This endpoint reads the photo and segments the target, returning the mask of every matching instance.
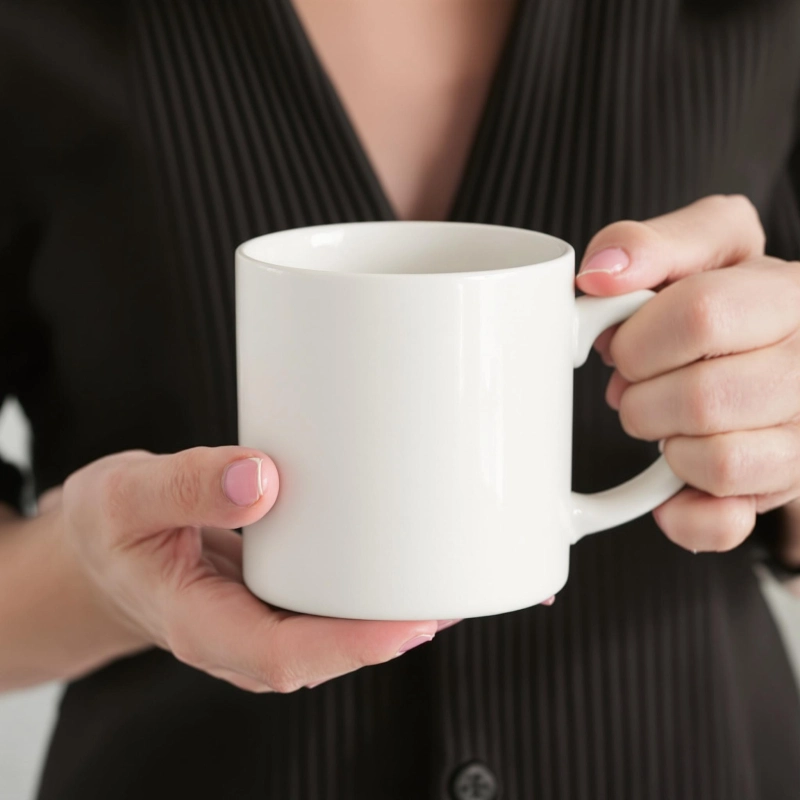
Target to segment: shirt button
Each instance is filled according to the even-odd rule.
[[[454,773],[451,785],[451,794],[454,800],[495,800],[498,796],[498,784],[495,776],[484,763],[473,761],[462,766]]]

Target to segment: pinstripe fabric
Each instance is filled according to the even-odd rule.
[[[800,708],[777,632],[759,594],[746,548],[726,555],[693,557],[668,543],[647,518],[576,546],[569,584],[554,606],[465,622],[400,660],[289,696],[249,697],[154,652],[113,665],[73,685],[65,699],[40,794],[41,800],[162,797],[323,800],[447,798],[453,772],[474,758],[488,765],[507,800],[790,800],[800,787]],[[792,157],[800,92],[800,3],[789,0],[521,0],[450,217],[546,230],[583,247],[596,229],[617,218],[647,218],[713,192],[745,192],[765,216],[774,254],[800,256],[799,156]],[[168,268],[187,306],[179,321],[189,332],[185,356],[196,372],[190,443],[232,441],[236,432],[232,252],[237,242],[268,231],[326,222],[392,218],[392,210],[288,0],[138,0],[122,26],[136,121],[171,254]],[[575,379],[575,488],[591,491],[626,478],[653,458],[652,447],[623,437],[615,416],[601,401],[607,370],[595,358]]]

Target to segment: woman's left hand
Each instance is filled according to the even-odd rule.
[[[644,222],[622,221],[604,228],[590,241],[576,284],[591,295],[616,295],[644,288],[665,287],[629,320],[602,335],[596,345],[605,361],[616,366],[605,397],[619,413],[623,429],[634,438],[663,442],[663,452],[673,471],[690,485],[654,511],[657,523],[671,540],[692,551],[724,551],[739,545],[753,530],[757,514],[786,505],[790,538],[784,558],[800,560],[800,321],[800,265],[764,256],[765,235],[755,207],[742,196],[711,196],[672,213]]]

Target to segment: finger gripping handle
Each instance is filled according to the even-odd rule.
[[[645,514],[674,495],[685,484],[672,472],[663,455],[648,468],[632,479],[614,488],[591,494],[572,493],[573,527],[572,543],[576,542],[585,535],[615,527]],[[577,299],[574,329],[574,367],[584,365],[594,341],[603,330],[628,318],[656,294],[652,291],[642,290],[619,296],[602,298],[584,296]]]

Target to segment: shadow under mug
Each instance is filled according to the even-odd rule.
[[[570,545],[586,534],[616,526],[647,512],[673,495],[682,485],[662,458],[624,485],[586,496],[571,491],[573,368],[583,364],[598,333],[630,316],[654,294],[648,290],[604,299],[574,296],[574,251],[569,244],[545,234],[501,226],[430,222],[370,222],[292,229],[244,242],[236,251],[236,308],[239,432],[241,444],[272,455],[282,483],[276,505],[262,520],[244,529],[244,580],[255,596],[284,609],[318,615],[367,619],[450,619],[496,614],[534,605],[558,592],[567,581]]]

